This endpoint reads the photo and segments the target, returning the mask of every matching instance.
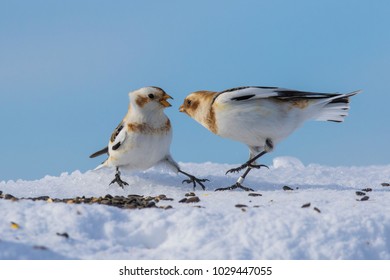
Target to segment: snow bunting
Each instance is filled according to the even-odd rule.
[[[90,159],[107,153],[109,158],[96,168],[97,169],[104,167],[116,167],[115,179],[109,184],[117,183],[122,187],[129,184],[121,179],[119,168],[123,168],[131,170],[145,170],[159,163],[164,163],[173,171],[186,175],[189,179],[182,181],[188,183],[193,183],[194,189],[197,183],[205,190],[203,183],[208,179],[199,179],[192,175],[181,170],[179,166],[170,155],[170,146],[172,138],[172,130],[170,120],[164,113],[164,109],[172,105],[166,100],[172,98],[163,89],[156,87],[145,87],[129,93],[130,102],[127,114],[114,131],[111,136],[107,147],[91,155]]]
[[[212,132],[217,135],[244,143],[249,147],[250,154],[249,160],[237,168],[229,170],[225,173],[238,172],[246,168],[245,172],[239,178],[235,184],[230,187],[216,189],[223,190],[241,188],[248,191],[252,190],[241,185],[252,168],[259,168],[266,165],[259,165],[255,162],[265,154],[272,151],[279,142],[287,137],[306,121],[310,120],[342,122],[348,113],[349,105],[349,98],[360,91],[356,91],[348,94],[324,93],[306,92],[275,87],[264,87],[249,86],[230,89],[221,92],[207,91],[199,91],[188,94],[179,110],[187,114]]]

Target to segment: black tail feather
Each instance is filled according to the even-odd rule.
[[[89,158],[94,158],[104,154],[108,154],[108,147],[106,147],[96,152],[89,156]]]

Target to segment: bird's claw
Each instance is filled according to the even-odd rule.
[[[115,179],[111,181],[112,182],[108,185],[111,185],[115,183],[116,183],[123,189],[125,185],[129,185],[129,184],[121,179],[120,174],[116,173],[118,174],[115,174]]]
[[[196,183],[197,183],[201,186],[204,191],[205,189],[205,187],[203,183],[209,181],[208,179],[201,179],[197,178],[194,176],[189,176],[189,179],[186,179],[182,181],[182,184],[187,183],[187,184],[191,184],[192,183],[193,185],[194,191],[196,187]]]
[[[259,165],[245,163],[245,164],[242,165],[236,168],[233,168],[229,170],[225,173],[225,175],[229,173],[237,173],[244,169],[248,167],[251,168],[260,169],[262,167],[266,167],[268,169],[270,168],[266,165],[261,164]]]
[[[239,167],[230,169],[225,173],[225,175],[229,173],[237,173],[241,171],[243,169],[249,166],[247,165],[249,164],[244,164]]]
[[[214,190],[216,191],[220,191],[233,190],[239,188],[244,190],[245,191],[254,191],[253,189],[243,186],[239,183],[238,182],[233,185],[229,187],[223,188],[218,188]]]
[[[268,169],[270,168],[268,166],[263,164],[257,165],[253,164],[249,164],[248,167],[254,168],[257,169],[261,169],[259,168],[264,167]]]

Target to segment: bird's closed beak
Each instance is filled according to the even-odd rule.
[[[160,100],[159,99],[160,104],[164,106],[165,107],[169,107],[173,106],[166,100],[169,99],[174,99],[171,96],[165,93],[164,94]]]
[[[183,105],[181,105],[179,109],[180,112],[185,112],[185,109]]]

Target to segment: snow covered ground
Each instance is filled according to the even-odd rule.
[[[41,201],[0,199],[0,259],[390,259],[390,187],[381,184],[390,182],[390,166],[344,167],[330,167],[313,164],[305,166],[295,158],[282,157],[275,159],[270,169],[253,170],[245,182],[245,186],[252,187],[260,196],[249,196],[249,192],[239,191],[213,192],[215,188],[227,186],[235,182],[237,175],[225,175],[225,171],[236,165],[181,163],[182,169],[199,177],[209,178],[206,191],[196,190],[195,194],[201,201],[193,203],[179,203],[193,187],[181,183],[184,177],[159,168],[154,168],[145,172],[123,173],[123,178],[130,184],[123,190],[116,186],[107,186],[115,173],[111,170],[65,173],[58,177],[47,176],[37,181],[16,181],[0,182],[0,191],[20,198],[47,196],[54,198],[67,198],[79,196],[92,197],[103,196],[107,194],[123,196],[134,194],[149,196],[164,195],[175,200],[164,200],[157,202],[157,206],[172,205],[171,209],[153,208],[135,210],[95,204],[71,204]],[[355,193],[368,188],[373,189],[360,196]],[[293,190],[283,190],[286,185]],[[368,200],[360,200],[367,195]]]

